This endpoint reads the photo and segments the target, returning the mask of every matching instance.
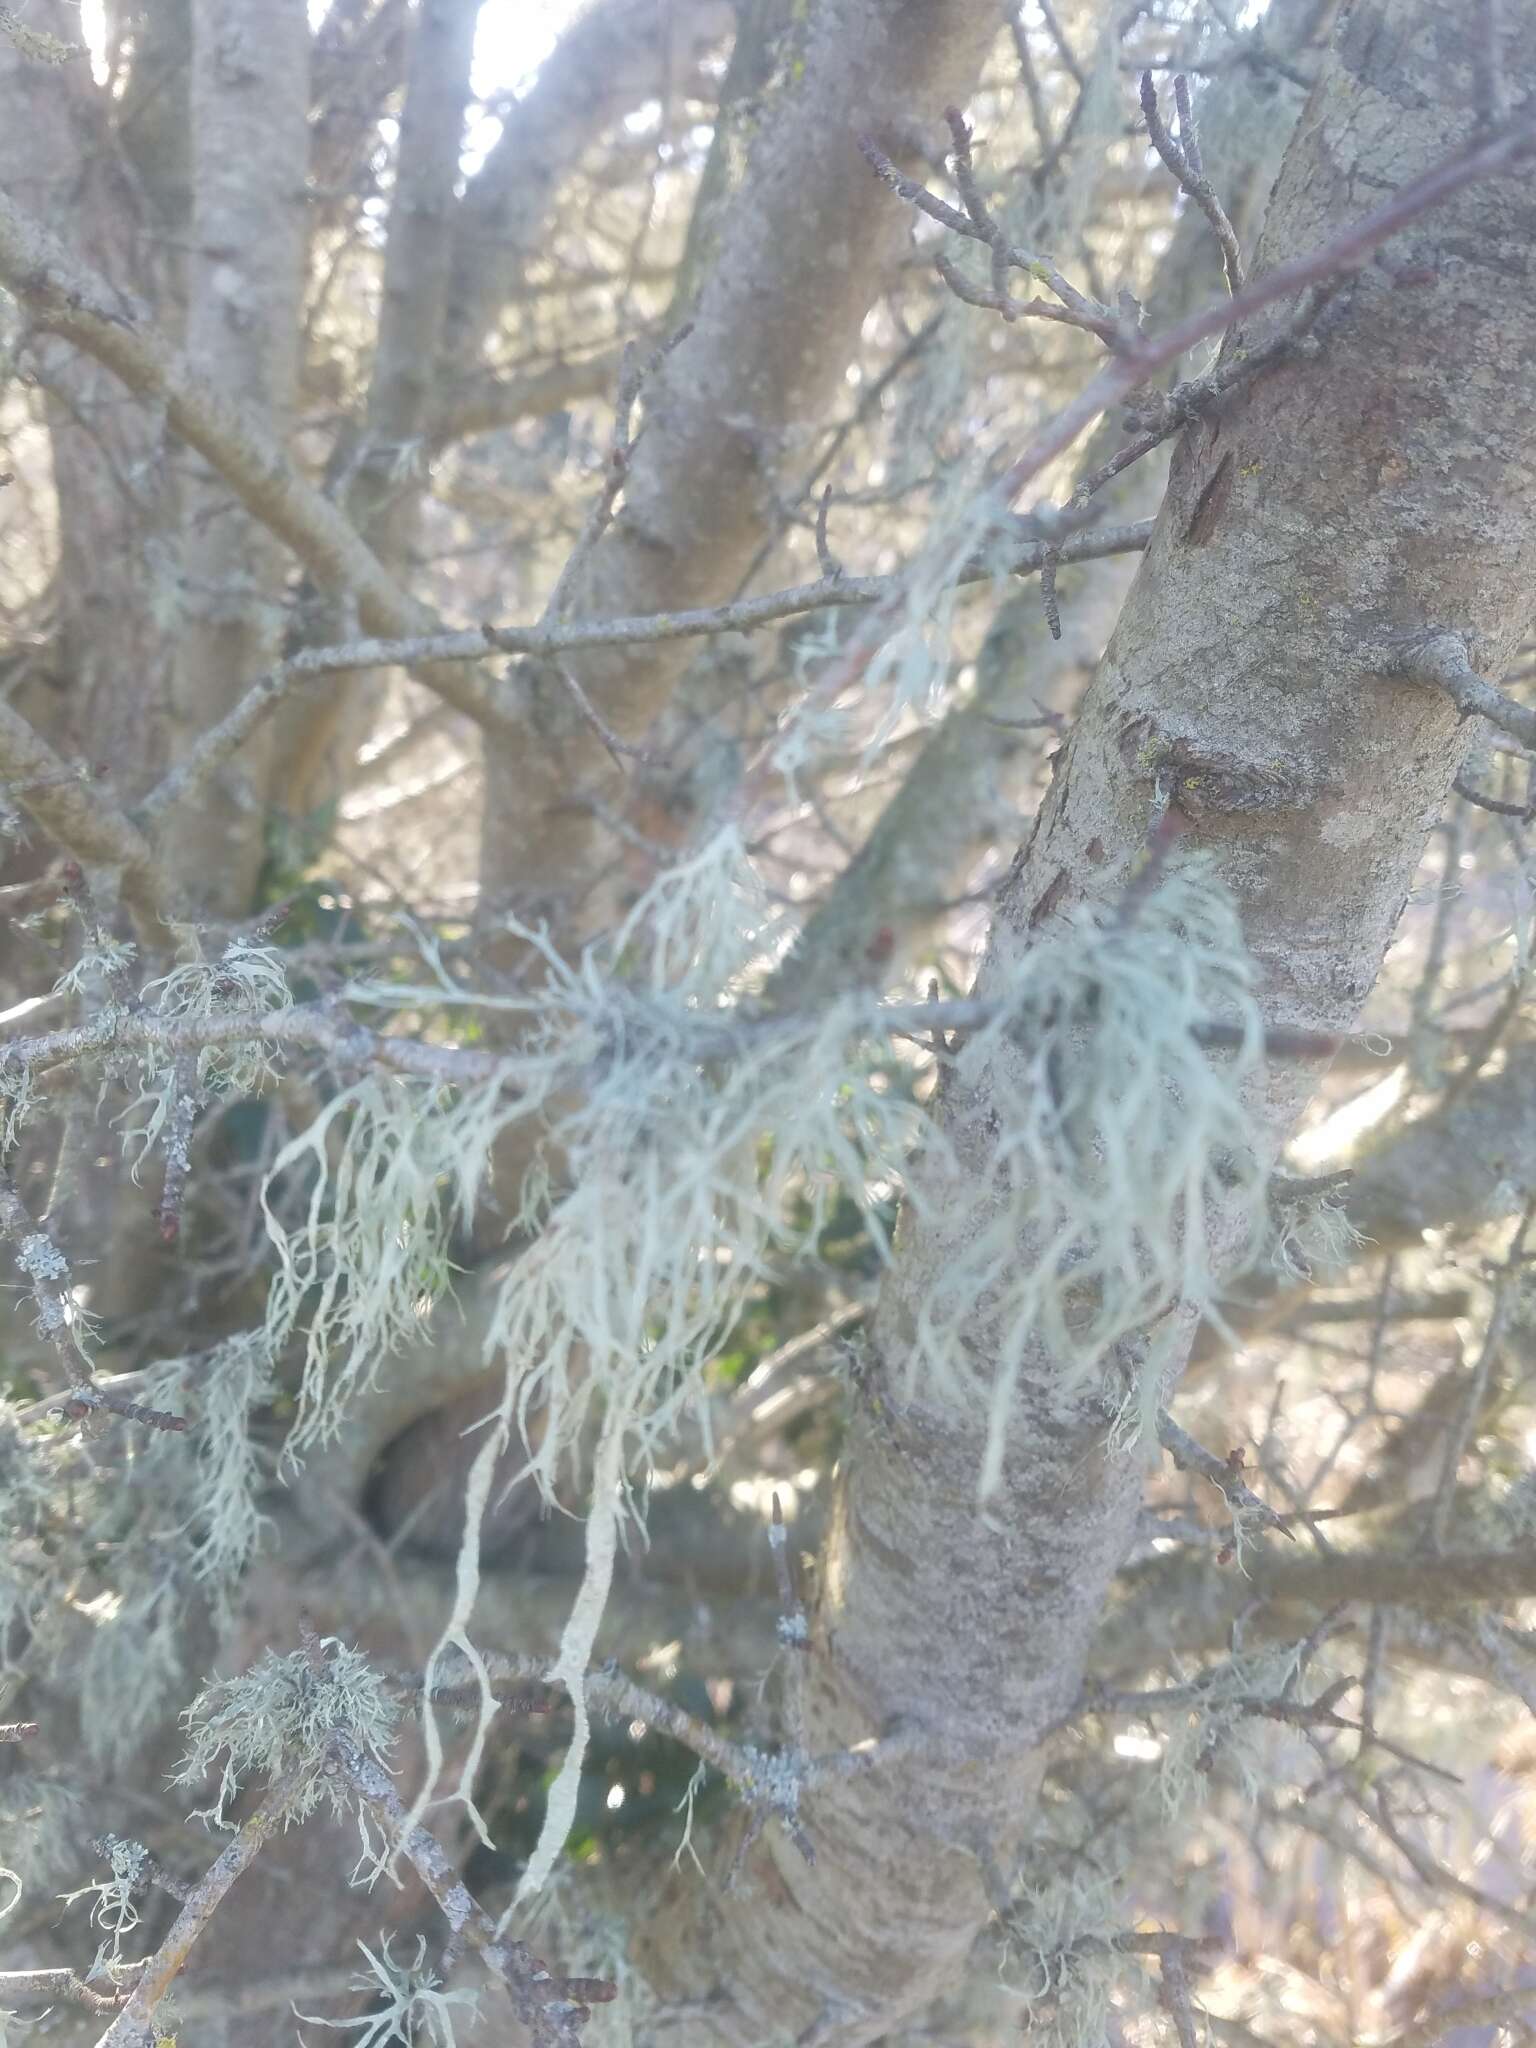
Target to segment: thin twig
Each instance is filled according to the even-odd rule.
[[[1142,339],[1104,367],[1078,395],[1045,424],[1008,467],[999,492],[1010,503],[1103,412],[1124,401],[1138,386],[1199,343],[1310,285],[1361,268],[1379,246],[1415,218],[1469,186],[1510,172],[1536,148],[1536,119],[1525,115],[1502,133],[1435,166],[1333,238],[1250,281],[1240,293],[1200,308],[1158,337]]]
[[[769,1543],[774,1567],[780,1607],[780,1615],[777,1632],[780,1642],[787,1647],[802,1650],[809,1646],[809,1624],[805,1609],[795,1590],[788,1554],[788,1538],[778,1491],[772,1495],[772,1516],[769,1532]]]
[[[1265,1527],[1276,1531],[1295,1541],[1295,1536],[1281,1515],[1258,1496],[1240,1478],[1241,1464],[1218,1457],[1203,1446],[1165,1411],[1160,1411],[1157,1420],[1158,1440],[1178,1468],[1198,1471],[1213,1484],[1237,1513],[1249,1515]]]
[[[229,713],[206,732],[139,806],[138,817],[145,826],[158,827],[166,815],[193,795],[296,687],[353,670],[384,667],[431,668],[480,660],[492,649],[515,655],[559,655],[591,648],[618,647],[755,630],[800,614],[826,608],[876,606],[901,593],[900,572],[880,577],[824,576],[815,582],[707,608],[520,627],[487,625],[472,630],[425,634],[399,639],[365,639],[303,650],[255,679]],[[1153,523],[1149,520],[1076,534],[1059,545],[1064,561],[1086,561],[1145,548]],[[1047,556],[1047,542],[1029,538],[1004,560],[979,559],[963,567],[957,580],[961,584],[1036,573]]]
[[[1443,1553],[1455,1504],[1458,1469],[1483,1410],[1494,1364],[1502,1350],[1518,1287],[1524,1278],[1525,1242],[1536,1215],[1536,1202],[1528,1203],[1512,1237],[1495,1282],[1493,1300],[1477,1361],[1472,1371],[1453,1426],[1447,1431],[1428,1531],[1430,1547]]]
[[[274,1782],[259,1804],[201,1880],[189,1889],[180,1912],[157,1951],[145,1964],[131,1995],[99,2043],[99,2048],[139,2048],[154,2013],[233,1884],[249,1868],[272,1835],[284,1824],[290,1802],[306,1773],[308,1764],[300,1764]]]
[[[617,1987],[605,1980],[556,1978],[522,1941],[499,1935],[496,1925],[471,1894],[437,1841],[421,1826],[405,1829],[407,1814],[386,1771],[348,1737],[338,1732],[330,1737],[331,1768],[347,1780],[421,1878],[447,1919],[451,1938],[480,1954],[488,1969],[506,1985],[519,2020],[529,2028],[537,2048],[574,2048],[592,2003],[609,2001],[617,1995]]]
[[[1188,197],[1192,199],[1205,216],[1220,247],[1230,289],[1234,296],[1244,288],[1244,272],[1237,234],[1201,164],[1187,80],[1181,73],[1173,80],[1180,120],[1180,141],[1175,141],[1163,120],[1152,73],[1148,70],[1141,75],[1140,97],[1149,137],[1156,151]]]
[[[504,1076],[510,1085],[520,1068],[516,1057],[375,1032],[327,1003],[281,1009],[168,1017],[107,1011],[86,1023],[54,1032],[0,1040],[0,1078],[7,1067],[40,1073],[108,1053],[149,1051],[173,1055],[204,1048],[254,1043],[322,1052],[346,1067],[373,1067],[448,1084],[473,1085]],[[947,1002],[872,1005],[864,1022],[850,1017],[850,1027],[896,1038],[917,1038],[926,1045],[934,1028],[971,1032],[993,1022],[1001,1012],[998,1000],[972,996]],[[700,1015],[688,1030],[691,1055],[702,1061],[727,1060],[750,1053],[804,1023],[800,1011],[744,1009],[726,1022]],[[1305,1061],[1331,1058],[1340,1044],[1335,1034],[1280,1026],[1265,1032],[1264,1048],[1272,1059]],[[1190,1037],[1208,1050],[1230,1050],[1244,1042],[1240,1026],[1216,1020],[1191,1025]]]
[[[110,1993],[103,1992],[84,1982],[73,1970],[66,1968],[40,1968],[36,1969],[0,1972],[0,2011],[9,2008],[13,1999],[44,1999],[51,2003],[68,1998],[100,2014],[117,2012],[131,1996],[131,1984]]]

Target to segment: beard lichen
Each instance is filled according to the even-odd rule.
[[[517,1127],[522,1168],[507,1201],[521,1248],[487,1283],[483,1357],[503,1377],[469,1477],[455,1594],[426,1678],[465,1658],[481,1689],[479,1720],[451,1794],[482,1829],[472,1791],[495,1701],[471,1637],[483,1517],[513,1441],[547,1500],[564,1472],[590,1473],[586,1570],[552,1674],[570,1692],[576,1724],[521,1891],[547,1881],[573,1815],[588,1730],[584,1685],[633,1488],[704,1387],[702,1368],[780,1260],[813,1236],[840,1191],[861,1204],[879,1258],[892,1256],[876,1196],[902,1187],[909,1211],[944,1234],[951,1253],[918,1308],[908,1367],[944,1399],[990,1418],[981,1490],[995,1482],[1023,1361],[1044,1352],[1067,1389],[1118,1373],[1139,1330],[1212,1303],[1218,1266],[1264,1217],[1264,1184],[1248,1095],[1263,1043],[1251,971],[1230,899],[1200,868],[1165,875],[1133,904],[1085,907],[1030,943],[999,941],[985,987],[985,1021],[960,1045],[939,1046],[942,1085],[922,1101],[913,1052],[894,1053],[878,998],[864,990],[807,1011],[764,1012],[751,994],[783,942],[736,830],[728,827],[652,883],[615,931],[568,961],[537,927],[512,927],[543,979],[525,994],[475,998],[455,984],[352,991],[373,1003],[466,1002],[503,1013],[511,1043],[484,1080],[462,1088],[375,1072],[342,1090],[278,1157],[268,1181],[267,1219],[279,1256],[264,1336],[274,1352],[302,1336],[305,1365],[290,1455],[336,1434],[351,1398],[425,1322],[449,1281],[449,1238],[483,1206],[497,1141]],[[428,1703],[425,1787],[438,1782],[444,1749]],[[1145,1410],[1156,1374],[1155,1343],[1128,1402]]]
[[[1249,1093],[1264,1045],[1252,967],[1229,896],[1203,869],[1193,867],[1166,878],[1127,915],[1117,904],[1083,906],[1034,941],[998,937],[988,986],[994,1013],[950,1060],[948,1125],[907,1176],[908,1204],[944,1245],[913,1316],[905,1371],[950,1402],[989,1417],[983,1493],[997,1484],[1018,1381],[1031,1361],[1042,1361],[1064,1395],[1118,1376],[1129,1348],[1146,1351],[1132,1386],[1108,1386],[1123,1405],[1121,1429],[1146,1430],[1161,1398],[1158,1325],[1214,1310],[1220,1280],[1263,1227],[1265,1175]],[[1224,1035],[1220,1050],[1204,1042],[1214,1024]]]
[[[284,1823],[305,1819],[324,1799],[337,1814],[350,1803],[350,1787],[342,1777],[325,1771],[329,1738],[341,1733],[376,1762],[384,1762],[394,1737],[400,1709],[364,1655],[330,1637],[319,1644],[319,1658],[304,1649],[281,1656],[269,1649],[251,1669],[233,1678],[209,1680],[182,1718],[188,1747],[172,1782],[196,1786],[218,1769],[218,1784],[212,1804],[195,1815],[218,1827],[232,1826],[228,1810],[247,1777],[256,1773],[270,1782],[298,1773],[284,1811]]]

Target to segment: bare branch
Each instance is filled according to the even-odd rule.
[[[0,1040],[0,1070],[25,1068],[37,1074],[109,1052],[147,1051],[174,1056],[211,1047],[255,1042],[321,1052],[347,1067],[370,1066],[448,1084],[473,1085],[517,1072],[515,1057],[384,1034],[366,1028],[332,1005],[303,1005],[286,1009],[169,1017],[106,1011],[87,1023],[53,1032]],[[878,1005],[861,1015],[850,1013],[849,1026],[927,1044],[934,1029],[975,1030],[996,1019],[998,1004],[986,998],[972,998],[943,1003]],[[799,1013],[745,1009],[724,1023],[701,1014],[689,1035],[694,1056],[705,1062],[743,1056],[800,1023]],[[1266,1050],[1272,1058],[1305,1061],[1331,1057],[1339,1041],[1331,1034],[1276,1027],[1265,1035]],[[1191,1027],[1195,1042],[1217,1051],[1243,1042],[1238,1026],[1215,1021]]]
[[[416,1870],[445,1915],[453,1938],[477,1951],[493,1974],[506,1983],[519,2019],[529,2028],[537,2048],[574,2047],[592,2002],[606,2002],[616,1996],[616,1987],[602,1980],[557,1978],[520,1941],[501,1937],[494,1922],[469,1892],[435,1839],[420,1826],[402,1832],[407,1815],[387,1773],[345,1734],[335,1733],[329,1740],[333,1768],[345,1777]]]
[[[860,151],[884,184],[923,213],[964,238],[980,242],[993,251],[993,297],[1002,300],[1004,275],[1009,268],[1025,272],[1044,284],[1061,302],[1060,310],[1043,313],[1089,331],[1113,350],[1125,342],[1121,324],[1107,308],[1076,289],[1046,256],[1010,244],[982,206],[972,170],[968,134],[957,111],[950,110],[950,126],[956,141],[955,173],[969,210],[961,212],[900,171],[868,135],[857,138]],[[1041,308],[1029,304],[1016,307],[1010,317]]]
[[[1257,1522],[1295,1540],[1294,1533],[1286,1524],[1284,1518],[1250,1489],[1240,1477],[1242,1469],[1241,1453],[1223,1460],[1210,1452],[1176,1422],[1166,1411],[1161,1411],[1157,1421],[1158,1440],[1178,1468],[1198,1471],[1213,1484],[1235,1510],[1253,1517]]]
[[[0,700],[0,783],[60,846],[82,863],[120,868],[124,897],[147,919],[157,920],[170,910],[173,894],[142,831],[111,800],[99,784],[92,787],[61,758],[8,701]]]
[[[1464,640],[1454,631],[1434,629],[1419,637],[1402,654],[1394,671],[1404,679],[1429,684],[1444,691],[1464,717],[1480,716],[1527,747],[1536,746],[1536,710],[1518,703],[1473,670]]]
[[[476,662],[491,649],[513,654],[560,655],[594,647],[615,647],[750,631],[815,609],[876,606],[900,591],[901,576],[854,577],[839,573],[814,582],[713,607],[603,620],[558,621],[529,627],[495,627],[354,642],[303,650],[255,680],[226,718],[210,729],[146,799],[138,815],[153,825],[228,759],[294,687],[358,668],[396,666],[442,672],[448,664]],[[1060,543],[1060,558],[1071,563],[1142,550],[1151,534],[1151,520],[1131,525],[1081,532]],[[961,570],[960,582],[986,580],[998,574],[1025,575],[1039,570],[1049,551],[1045,541],[1028,540],[999,566],[981,559]]]
[[[1156,339],[1143,339],[1109,364],[1028,443],[1006,472],[1001,493],[1009,503],[1102,412],[1128,398],[1145,380],[1202,341],[1321,280],[1359,269],[1379,246],[1414,219],[1472,184],[1511,172],[1536,149],[1536,118],[1517,120],[1501,134],[1448,159],[1400,189],[1393,197],[1317,249],[1278,265],[1227,300],[1214,302],[1190,315]]]
[[[283,1825],[288,1804],[309,1767],[302,1763],[272,1785],[259,1804],[201,1880],[189,1890],[181,1911],[157,1951],[146,1963],[122,2011],[102,2037],[98,2048],[138,2048],[153,2014],[235,1881],[248,1869],[274,1832]]]
[[[1237,234],[1212,185],[1202,170],[1187,79],[1180,73],[1173,81],[1179,115],[1181,144],[1174,141],[1161,115],[1155,83],[1151,71],[1143,71],[1140,90],[1142,107],[1152,145],[1184,191],[1205,214],[1220,247],[1229,285],[1234,296],[1243,289],[1244,274]]]
[[[370,631],[400,637],[432,630],[435,623],[426,608],[410,599],[332,500],[304,478],[266,427],[203,377],[109,285],[77,262],[59,238],[0,193],[0,278],[24,306],[35,329],[67,338],[113,371],[130,391],[163,403],[170,426],[206,460],[249,512],[290,547],[323,587],[355,596],[362,622]],[[507,720],[497,690],[482,672],[449,668],[441,673],[441,693],[475,721],[495,726]],[[8,743],[13,711],[1,706],[0,743]],[[437,672],[426,679],[439,688]]]
[[[0,1972],[0,2010],[8,2008],[12,1999],[45,1999],[51,2003],[63,1999],[69,1999],[96,2013],[104,2014],[118,2011],[130,1997],[130,1989],[126,1986],[114,1993],[105,1993],[85,1983],[73,1970],[66,1968],[41,1968],[37,1969]]]

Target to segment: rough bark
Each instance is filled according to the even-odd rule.
[[[1460,753],[1455,710],[1436,692],[1391,679],[1393,635],[1450,621],[1496,673],[1526,619],[1536,555],[1535,436],[1528,384],[1536,337],[1530,281],[1536,209],[1529,182],[1510,179],[1464,195],[1397,238],[1336,306],[1316,359],[1281,366],[1185,438],[1149,553],[999,912],[1005,932],[1025,936],[1075,898],[1119,895],[1144,848],[1159,772],[1171,778],[1187,844],[1209,855],[1240,904],[1270,1022],[1339,1031],[1351,1023],[1372,983]],[[1002,1494],[977,1513],[984,1426],[929,1399],[861,1405],[846,1445],[803,1691],[806,1745],[813,1755],[901,1728],[932,1734],[925,1755],[828,1786],[801,1811],[816,1865],[773,1828],[751,1849],[735,1892],[679,1878],[639,1911],[638,1960],[669,2013],[669,2041],[869,2043],[960,1972],[988,1909],[982,1859],[1009,1871],[1027,1837],[1045,1729],[1071,1705],[1112,1574],[1128,1545],[1142,1493],[1142,1453],[1109,1451],[1092,1407],[1066,1408],[1052,1359],[1037,1356],[1021,1385]],[[1467,140],[1473,129],[1473,29],[1457,0],[1356,0],[1308,106],[1276,190],[1258,266],[1282,262]],[[876,1323],[875,1388],[892,1395],[917,1300],[953,1251],[938,1223],[907,1229]],[[1294,1067],[1273,1077],[1257,1107],[1273,1141],[1286,1131],[1315,1076]],[[988,1104],[952,1105],[959,1140],[986,1171]],[[1533,83],[1536,53],[1524,47],[1517,85]]]

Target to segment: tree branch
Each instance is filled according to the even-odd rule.
[[[1465,641],[1454,631],[1432,629],[1402,653],[1395,672],[1405,679],[1439,688],[1449,696],[1463,717],[1479,716],[1527,747],[1536,747],[1536,709],[1519,703],[1473,670]],[[1521,806],[1507,807],[1513,814],[1524,815]]]
[[[616,1987],[604,1980],[555,1978],[521,1941],[500,1937],[496,1926],[462,1881],[437,1841],[420,1826],[401,1833],[407,1815],[387,1773],[343,1733],[329,1738],[332,1763],[382,1825],[388,1838],[414,1867],[443,1912],[454,1939],[476,1950],[492,1973],[507,1985],[519,2019],[530,2029],[536,2048],[575,2048],[591,2002],[607,2002],[616,1995]]]
[[[433,631],[436,623],[425,607],[410,599],[334,503],[300,474],[277,441],[250,413],[212,385],[144,319],[139,310],[75,260],[60,239],[0,193],[0,278],[25,307],[35,329],[63,336],[111,369],[131,392],[163,403],[170,426],[209,463],[249,512],[289,546],[323,587],[354,596],[362,622],[370,632],[400,637]],[[511,716],[495,683],[482,670],[449,668],[423,677],[458,709],[482,724],[505,726]]]
[[[827,576],[815,582],[712,607],[609,619],[560,621],[528,627],[485,626],[460,632],[427,633],[399,639],[361,641],[303,650],[255,680],[234,707],[161,782],[140,807],[141,820],[155,823],[228,759],[295,686],[358,668],[396,666],[441,672],[447,664],[475,662],[492,650],[516,654],[559,655],[588,649],[659,643],[731,632],[746,632],[814,610],[877,605],[892,596],[902,585],[899,574],[873,577]],[[1080,533],[1059,544],[1060,559],[1075,563],[1143,549],[1153,526],[1146,519],[1130,525]],[[962,570],[959,582],[981,581],[1004,573],[1017,576],[1038,572],[1052,544],[1030,540],[998,566],[980,559]]]
[[[108,866],[121,870],[123,896],[143,918],[155,924],[172,913],[173,893],[142,830],[99,788],[93,788],[62,759],[8,701],[0,700],[0,786],[67,852],[86,865]]]
[[[275,1782],[204,1877],[190,1889],[179,1914],[155,1954],[146,1962],[128,2000],[99,2042],[99,2048],[139,2048],[155,2011],[235,1881],[249,1868],[274,1832],[282,1826],[290,1800],[308,1766],[302,1764]]]

